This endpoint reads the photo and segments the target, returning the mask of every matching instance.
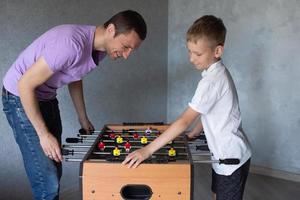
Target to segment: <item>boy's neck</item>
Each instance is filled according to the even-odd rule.
[[[205,70],[208,70],[211,66],[220,61],[221,61],[221,58],[217,58],[219,59],[215,59]]]

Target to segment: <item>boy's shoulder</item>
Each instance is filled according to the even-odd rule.
[[[213,70],[209,71],[203,71],[202,74],[202,78],[199,82],[198,84],[198,88],[206,88],[207,91],[213,91],[211,90],[219,91],[219,92],[223,90],[223,91],[228,89],[232,83],[230,82],[233,82],[230,74],[228,70],[224,64],[220,62],[220,63],[213,68]]]

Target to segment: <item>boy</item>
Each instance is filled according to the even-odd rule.
[[[182,114],[161,136],[145,147],[129,154],[122,164],[128,164],[128,167],[136,167],[155,152],[182,133],[200,116],[200,119],[191,133],[189,137],[193,137],[203,129],[206,136],[209,148],[212,154],[212,159],[216,160],[230,158],[239,158],[240,164],[236,165],[212,164],[212,185],[213,199],[224,200],[238,200],[242,199],[245,184],[249,170],[251,152],[249,143],[243,132],[241,124],[241,116],[238,103],[237,93],[232,79],[230,74],[221,61],[221,57],[223,53],[226,33],[226,29],[222,21],[214,16],[203,16],[194,22],[187,32],[187,47],[189,52],[190,62],[194,64],[197,69],[202,70],[202,78],[199,83],[193,98],[186,109]]]

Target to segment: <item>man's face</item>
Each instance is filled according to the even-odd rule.
[[[137,49],[140,45],[142,41],[136,32],[132,30],[132,31],[129,32],[124,34],[120,34],[115,37],[113,36],[108,39],[106,47],[107,54],[111,57],[110,58],[114,60],[118,58],[122,58],[127,59],[132,52],[133,50]]]
[[[204,70],[208,68],[209,68],[210,65],[217,61],[218,58],[216,57],[215,48],[212,48],[209,43],[206,39],[200,39],[196,41],[198,42],[191,41],[187,41],[187,46],[189,54],[190,62],[195,65],[196,68],[200,70]]]

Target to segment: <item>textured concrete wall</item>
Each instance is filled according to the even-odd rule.
[[[300,173],[300,150],[299,146],[300,136],[299,132],[300,128],[300,82],[300,60],[297,49],[300,43],[300,0],[259,0],[246,1],[228,0],[224,1],[212,0],[189,0],[188,2],[180,0],[169,1],[168,74],[168,120],[172,121],[182,112],[193,95],[198,82],[201,78],[201,73],[194,69],[188,60],[188,56],[185,44],[185,33],[188,27],[199,17],[206,14],[212,14],[222,18],[228,30],[225,52],[223,60],[230,70],[237,87],[243,119],[243,126],[253,146],[253,164],[291,172]]]
[[[167,40],[168,1],[155,0],[148,1],[132,0],[59,0],[48,1],[44,0],[17,0],[13,1],[4,0],[0,2],[0,53],[0,74],[1,80],[8,69],[20,52],[38,36],[53,26],[66,23],[99,25],[117,12],[127,9],[132,9],[142,13],[148,25],[148,35],[146,40],[136,52],[126,61],[111,61],[107,57],[100,67],[84,78],[86,103],[89,116],[94,124],[95,128],[99,129],[106,123],[116,123],[138,121],[142,122],[151,121],[166,121],[166,114]],[[30,191],[29,184],[26,178],[19,150],[13,138],[12,132],[2,112],[0,118],[0,195],[0,199],[30,199]],[[63,137],[74,137],[79,125],[66,87],[58,91],[58,95],[63,123]],[[64,163],[64,174],[62,180],[62,193],[73,187],[78,188],[79,163]],[[2,102],[0,107],[2,111]]]

